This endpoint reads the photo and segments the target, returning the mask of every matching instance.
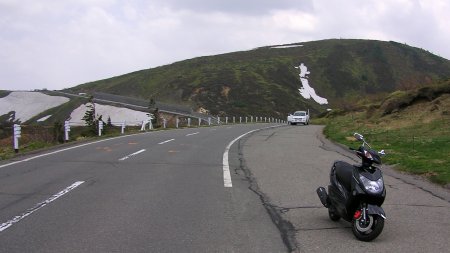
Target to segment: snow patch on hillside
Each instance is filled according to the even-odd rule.
[[[148,119],[147,113],[145,112],[132,110],[127,108],[99,104],[95,103],[95,108],[96,116],[102,115],[102,121],[107,122],[109,116],[111,118],[111,122],[113,125],[120,126],[124,121],[128,125],[138,125],[142,124],[142,121]],[[85,123],[82,119],[88,109],[85,104],[75,109],[70,115],[70,119],[71,125],[85,125]]]
[[[0,99],[0,115],[6,114],[12,111],[15,111],[15,119],[11,120],[19,120],[20,122],[24,122],[44,111],[68,102],[69,98],[64,97],[60,96],[51,96],[38,92],[13,91],[7,96]]]
[[[306,99],[311,99],[311,98],[318,103],[322,105],[323,104],[328,104],[328,100],[325,98],[318,96],[313,88],[310,86],[307,78],[310,73],[307,68],[303,63],[298,67],[294,67],[300,70],[300,75],[299,73],[301,84],[302,82],[302,86],[299,90],[300,94]]]
[[[22,123],[47,110],[61,105],[69,101],[71,99],[60,96],[51,96],[38,92],[28,92],[17,91],[9,93],[9,95],[0,99],[0,115],[8,114],[9,121],[19,120]],[[138,111],[126,108],[95,103],[96,116],[102,115],[103,122],[107,122],[109,116],[113,125],[120,126],[124,123],[127,125],[141,125],[144,120],[148,120],[147,112]],[[85,122],[82,120],[88,108],[84,105],[81,105],[73,111],[68,119],[72,125],[84,126]],[[47,120],[53,115],[47,115],[37,120],[39,123]]]
[[[37,122],[41,122],[45,121],[53,115],[48,115],[46,116],[45,116],[37,120]]]
[[[277,49],[292,48],[297,47],[301,47],[304,45],[282,45],[280,46],[274,46],[269,48],[273,49]]]

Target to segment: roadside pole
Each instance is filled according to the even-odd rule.
[[[69,121],[65,121],[64,124],[65,139],[64,139],[67,143],[69,140],[70,124],[70,122]]]
[[[18,153],[19,151],[19,139],[21,136],[21,126],[18,124],[14,124],[13,127],[14,144],[14,146],[15,153]]]
[[[98,136],[101,136],[102,134],[103,126],[103,122],[100,120],[98,124]]]

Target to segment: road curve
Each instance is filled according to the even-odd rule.
[[[328,183],[329,168],[334,159],[355,162],[351,153],[323,139],[320,126],[277,126],[273,124],[251,124],[154,132],[106,140],[30,157],[25,156],[11,164],[0,164],[0,252],[352,252],[356,249],[366,252],[448,252],[450,229],[450,192],[423,181],[385,168],[384,175],[388,191],[384,208],[388,217],[382,234],[373,242],[366,243],[355,240],[346,222],[332,222],[316,196],[315,189]],[[224,175],[227,155],[231,183],[228,187]]]
[[[224,152],[231,141],[244,134],[256,129],[277,126],[273,124],[240,125],[160,131],[111,139],[33,156],[22,157],[10,164],[1,163],[0,172],[0,252],[286,252],[286,248],[276,227],[258,197],[248,189],[248,183],[244,177],[231,173],[232,187],[224,187],[223,166]],[[235,148],[231,147],[228,155],[236,158]],[[230,162],[231,167],[236,163]]]

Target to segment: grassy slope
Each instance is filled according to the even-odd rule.
[[[11,92],[12,91],[0,90],[0,98],[8,96]]]
[[[300,43],[304,46],[281,49],[273,49],[266,47],[248,51],[230,53],[221,55],[195,58],[151,69],[143,70],[112,78],[80,85],[71,89],[76,92],[100,91],[147,99],[153,97],[158,101],[190,105],[194,107],[201,106],[208,109],[214,114],[222,113],[231,115],[237,113],[244,114],[286,115],[290,111],[308,107],[314,112],[320,112],[327,108],[312,101],[303,99],[297,91],[300,87],[299,72],[294,67],[304,62],[310,71],[309,81],[319,95],[329,99],[332,107],[342,106],[348,99],[370,94],[387,93],[399,89],[409,89],[421,84],[427,84],[434,80],[450,76],[450,62],[420,49],[393,42],[358,40],[324,40],[320,41]]]
[[[385,149],[387,154],[384,161],[390,164],[396,164],[399,169],[413,173],[423,175],[440,184],[450,184],[450,178],[450,81],[446,81],[434,89],[444,93],[437,92],[437,96],[428,99],[416,90],[403,95],[393,94],[380,104],[369,106],[370,110],[364,110],[330,118],[324,131],[326,136],[345,145],[356,147],[358,143],[351,137],[354,132],[362,133],[376,149]],[[393,104],[397,104],[398,108],[385,115],[385,109]],[[405,100],[411,101],[407,106],[404,102]]]

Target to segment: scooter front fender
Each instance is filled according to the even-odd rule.
[[[386,216],[384,211],[380,206],[368,204],[367,206],[368,214],[377,215],[381,216],[384,219],[386,219]]]

